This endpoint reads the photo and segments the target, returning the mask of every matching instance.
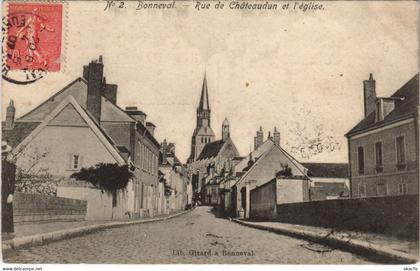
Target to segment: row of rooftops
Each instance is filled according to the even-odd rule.
[[[2,124],[2,139],[7,141],[11,147],[16,147],[40,125],[47,115],[55,109],[63,97],[64,93],[72,88],[77,84],[84,84],[87,89],[87,95],[90,95],[92,83],[89,82],[89,76],[96,73],[100,76],[92,76],[100,81],[98,85],[100,89],[97,103],[101,103],[100,108],[106,105],[104,102],[109,101],[113,108],[112,112],[124,115],[127,120],[136,123],[136,128],[140,133],[146,137],[160,150],[160,145],[154,136],[155,125],[151,122],[146,122],[146,114],[133,106],[128,107],[124,110],[116,104],[117,90],[117,85],[111,84],[107,84],[103,72],[103,67],[102,58],[100,55],[99,60],[94,60],[88,65],[83,67],[83,76],[76,79],[57,92],[33,109],[15,120],[16,109],[12,99],[6,111],[6,119]],[[126,160],[131,152],[124,146],[118,146],[99,125],[101,113],[99,111],[99,117],[89,110],[89,97],[87,100],[87,107],[82,109],[93,121],[102,133],[121,155]],[[30,117],[35,114],[35,118]],[[95,66],[92,69],[91,65]]]

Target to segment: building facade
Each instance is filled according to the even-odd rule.
[[[348,140],[349,158],[350,188],[352,197],[372,197],[391,196],[409,194],[418,194],[419,190],[419,123],[418,118],[419,94],[418,73],[406,83],[390,97],[376,97],[376,83],[372,76],[363,82],[364,100],[364,118],[352,129],[346,135]]]
[[[231,188],[224,187],[230,190],[231,195],[224,196],[231,199],[232,203],[230,207],[232,214],[249,218],[250,213],[250,190],[269,182],[279,172],[287,170],[291,178],[302,180],[307,184],[309,179],[307,175],[307,169],[280,146],[280,134],[275,127],[274,132],[275,138],[269,133],[268,138],[264,141],[260,139],[263,135],[261,127],[254,140],[256,149],[250,153],[248,157],[240,161],[235,167],[236,182],[229,181]],[[305,185],[304,190],[309,194],[309,186]],[[291,184],[297,184],[300,183],[296,181]],[[304,198],[309,199],[309,196]]]
[[[161,152],[159,164],[159,169],[162,173],[163,180],[166,187],[166,213],[169,213],[186,209],[191,203],[192,199],[192,195],[191,184],[189,180],[186,168],[184,167],[175,154],[175,143],[167,143],[165,139],[161,144]]]
[[[152,216],[158,211],[159,197],[164,196],[163,190],[159,188],[158,175],[158,161],[160,146],[153,134],[155,126],[149,122],[145,122],[145,114],[133,108],[121,109],[117,104],[117,85],[107,83],[104,74],[104,66],[102,56],[83,67],[83,76],[76,79],[36,107],[14,121],[15,110],[12,103],[7,110],[5,124],[3,130],[3,137],[14,149],[18,160],[31,155],[29,150],[34,148],[45,152],[54,159],[43,158],[53,161],[45,167],[55,176],[67,178],[75,171],[92,166],[100,162],[113,162],[102,153],[94,137],[88,136],[90,129],[97,129],[100,133],[129,167],[134,176],[128,187],[127,204],[127,213],[129,217]],[[47,127],[49,134],[37,133],[42,125]],[[24,143],[30,141],[29,145]]]
[[[197,201],[206,204],[214,204],[220,201],[219,196],[219,184],[215,180],[231,169],[233,159],[239,155],[238,151],[230,136],[230,125],[227,118],[223,121],[221,129],[222,131],[222,139],[216,141],[215,135],[211,127],[211,112],[209,104],[207,81],[206,76],[204,78],[199,105],[197,109],[197,120],[196,127],[193,133],[191,145],[191,153],[187,163],[187,167],[192,184],[192,189]],[[208,183],[209,187],[205,188]]]

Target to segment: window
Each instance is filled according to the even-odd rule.
[[[404,136],[400,136],[396,138],[396,150],[397,162],[397,166],[398,170],[404,169],[406,161],[405,160],[405,140]]]
[[[376,142],[375,145],[375,154],[376,168],[376,172],[380,173],[383,172],[383,166],[382,149],[382,142]]]
[[[359,183],[358,186],[358,191],[359,197],[365,197],[366,195],[366,185],[363,183]]]
[[[359,147],[358,150],[358,170],[359,174],[364,174],[364,151],[363,147]]]
[[[408,187],[407,183],[399,183],[398,186],[398,194],[402,195],[404,194],[408,194]]]
[[[377,186],[377,196],[386,196],[388,194],[387,187],[385,183],[378,183]]]
[[[72,154],[70,160],[70,169],[72,170],[76,170],[81,168],[81,158],[79,154]]]

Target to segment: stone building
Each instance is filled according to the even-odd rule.
[[[222,124],[222,139],[215,141],[215,135],[211,127],[211,113],[208,95],[207,80],[205,75],[203,82],[199,106],[197,109],[197,123],[192,137],[191,152],[187,165],[191,178],[195,195],[200,198],[203,203],[208,204],[212,204],[219,201],[218,197],[219,191],[214,179],[222,175],[231,169],[232,165],[232,160],[239,155],[238,151],[230,136],[230,124],[226,117]],[[211,185],[205,189],[206,184]]]
[[[169,213],[185,209],[187,206],[191,205],[192,201],[192,195],[191,184],[189,180],[186,168],[182,164],[175,154],[175,143],[167,143],[166,138],[161,144],[161,150],[159,162],[159,169],[162,173],[163,180],[166,187],[166,213]]]
[[[376,97],[376,83],[371,74],[368,80],[363,81],[364,107],[364,118],[346,134],[348,141],[349,157],[350,189],[351,197],[375,197],[410,194],[418,194],[419,190],[419,123],[418,119],[419,101],[419,74],[416,75],[389,97]]]
[[[133,172],[134,176],[128,187],[126,212],[130,217],[147,216],[153,216],[158,209],[159,202],[158,197],[163,196],[163,191],[159,191],[158,180],[158,160],[160,145],[153,135],[154,125],[145,121],[145,114],[133,108],[121,109],[117,104],[117,85],[107,83],[104,74],[104,67],[102,56],[83,67],[83,76],[76,79],[15,121],[14,116],[15,112],[12,102],[7,111],[5,125],[3,129],[3,139],[8,141],[17,157],[18,163],[23,163],[25,156],[33,156],[34,149],[48,154],[35,166],[47,168],[56,178],[67,178],[74,172],[94,165],[100,162],[116,162],[128,164]],[[103,137],[105,141],[98,142],[99,136]],[[101,142],[104,147],[99,148]],[[91,133],[96,131],[96,136]]]
[[[240,215],[249,218],[250,204],[250,190],[269,182],[279,172],[283,170],[290,171],[290,176],[296,179],[305,180],[305,182],[301,182],[305,186],[302,188],[306,195],[301,197],[309,201],[309,185],[307,173],[307,169],[280,146],[280,133],[274,128],[273,138],[270,133],[265,141],[262,140],[263,134],[261,126],[254,141],[256,149],[250,153],[248,157],[241,160],[234,168],[234,173],[235,177],[234,182],[228,180],[229,186],[225,184],[224,188],[229,193],[225,193],[225,198],[230,198],[231,204],[225,207],[234,215]]]

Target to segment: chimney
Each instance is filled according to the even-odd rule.
[[[140,122],[144,125],[145,125],[145,122],[147,115],[143,112],[139,110],[138,110],[137,106],[127,106],[125,110],[125,112],[133,118]]]
[[[280,132],[277,131],[276,127],[274,127],[273,138],[273,142],[274,140],[275,145],[280,146]]]
[[[167,150],[168,148],[166,139],[163,139],[165,140],[161,143],[162,159],[162,164],[166,164],[167,162]]]
[[[175,155],[175,143],[169,143],[168,146],[168,152],[171,154]]]
[[[271,133],[269,130],[267,139],[273,140],[272,135],[271,137]]]
[[[6,112],[5,129],[12,129],[14,125],[15,119],[15,110],[16,112],[14,105],[14,101],[12,100],[10,100],[9,105],[7,108]]]
[[[152,136],[154,135],[154,131],[156,127],[152,122],[146,122],[146,127],[152,135]]]
[[[86,75],[88,83],[87,98],[87,109],[92,115],[98,123],[100,122],[101,108],[101,94],[103,86],[102,82],[103,80],[103,68],[102,59],[100,56],[100,62],[96,61],[93,61],[88,65]],[[85,68],[84,71],[85,74]]]
[[[167,149],[168,162],[172,164],[173,166],[175,163],[175,144],[173,143],[169,143]]]
[[[117,90],[118,86],[115,84],[108,84],[106,83],[106,79],[104,76],[103,83],[103,96],[105,96],[111,103],[116,104],[117,98]]]
[[[363,81],[364,97],[364,116],[366,117],[370,114],[375,111],[376,103],[376,83],[373,77],[372,73],[370,73],[369,79]]]
[[[254,150],[258,149],[260,145],[261,146],[263,142],[263,133],[262,126],[259,127],[261,128],[257,131],[256,136],[255,138],[254,136]]]

